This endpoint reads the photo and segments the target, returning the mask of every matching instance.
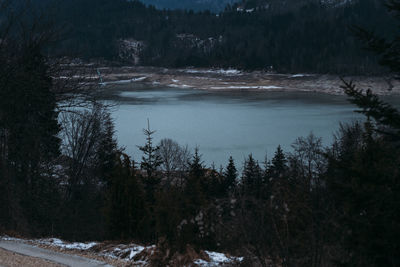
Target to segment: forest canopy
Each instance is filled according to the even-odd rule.
[[[137,1],[113,0],[74,0],[68,1],[48,0],[39,1],[41,7],[46,6],[56,24],[66,31],[63,40],[53,45],[50,51],[54,55],[66,55],[88,59],[104,59],[127,63],[131,62],[129,56],[121,56],[122,44],[124,40],[133,46],[138,45],[138,49],[127,52],[136,54],[140,59],[139,64],[144,65],[175,67],[193,66],[202,67],[233,67],[247,69],[272,69],[282,72],[345,73],[383,73],[374,55],[361,49],[362,43],[353,37],[350,27],[357,25],[377,32],[388,38],[394,31],[396,24],[381,0],[352,1],[338,6],[324,4],[319,1],[288,1],[285,6],[275,5],[276,1],[267,6],[258,2],[246,2],[249,8],[238,12],[238,4],[227,7],[223,13],[215,14],[208,11],[196,12],[186,10],[159,10]]]

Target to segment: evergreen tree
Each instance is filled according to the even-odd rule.
[[[285,173],[287,169],[287,160],[283,151],[280,145],[277,148],[277,149],[271,162],[271,166],[270,167],[269,172],[272,178],[281,178]]]
[[[108,234],[110,238],[116,238],[126,240],[142,237],[146,231],[144,223],[146,214],[145,210],[144,193],[137,175],[134,164],[127,155],[121,154],[119,157],[111,175],[106,197],[106,207],[105,212],[108,229]]]
[[[205,190],[205,193],[209,196],[217,198],[223,195],[222,183],[220,175],[217,171],[214,163],[213,163],[210,170],[209,171],[206,179],[208,180],[207,187]]]
[[[233,192],[231,191],[235,188],[237,180],[238,173],[233,160],[232,156],[230,156],[229,161],[229,162],[224,173],[223,187],[223,190],[225,194],[228,193],[228,194]]]
[[[154,242],[157,239],[155,230],[156,228],[156,217],[155,217],[157,194],[161,180],[160,176],[156,172],[158,168],[162,163],[162,160],[158,152],[160,146],[153,146],[153,137],[152,135],[156,132],[150,130],[150,125],[148,120],[148,128],[143,130],[146,137],[146,142],[144,146],[140,146],[139,149],[144,153],[141,164],[141,169],[146,171],[146,175],[143,179],[144,186],[146,194],[146,205],[147,209],[146,226],[147,224],[146,230],[142,231],[146,234],[147,240]]]
[[[161,158],[157,153],[158,149],[159,151],[159,146],[154,146],[153,143],[153,137],[152,135],[156,132],[150,130],[150,125],[148,119],[148,125],[147,129],[143,129],[143,131],[146,137],[146,142],[144,146],[139,146],[139,148],[144,154],[142,158],[141,167],[141,168],[145,170],[148,178],[152,178],[154,173],[157,169],[162,163],[162,159]]]
[[[194,212],[201,206],[204,200],[204,194],[208,186],[208,183],[205,178],[205,171],[203,163],[200,156],[198,148],[195,148],[195,152],[191,161],[189,164],[189,173],[185,189],[185,193],[187,194],[189,206],[191,211]]]
[[[262,190],[262,179],[263,181],[262,172],[258,162],[256,162],[251,154],[250,154],[247,160],[245,161],[244,168],[242,176],[242,184],[244,191],[245,189],[246,194],[255,194],[258,196],[259,194]]]
[[[114,125],[109,112],[104,112],[102,120],[103,120],[103,127],[100,140],[99,145],[97,149],[97,158],[98,163],[96,167],[99,176],[103,182],[108,182],[111,174],[114,169],[118,152],[118,148],[117,141],[114,136],[115,132]]]
[[[15,230],[26,231],[32,230],[33,234],[39,234],[43,231],[52,229],[52,223],[57,211],[57,202],[58,192],[55,181],[51,179],[54,160],[58,157],[60,141],[58,137],[59,128],[57,117],[55,96],[52,92],[52,80],[48,73],[48,66],[45,59],[40,52],[44,44],[39,40],[34,39],[29,41],[15,40],[4,36],[0,50],[0,159],[0,189],[5,195],[4,209],[7,217],[0,219],[8,222],[10,227]]]
[[[327,174],[327,187],[333,200],[335,212],[337,216],[334,220],[335,229],[334,234],[342,236],[338,243],[347,257],[338,258],[337,262],[342,265],[353,266],[398,266],[400,262],[398,255],[400,228],[399,210],[400,202],[400,188],[399,165],[400,153],[398,143],[400,135],[400,114],[398,110],[381,100],[368,89],[365,94],[362,90],[358,90],[352,82],[344,82],[343,87],[351,102],[356,104],[360,109],[359,111],[368,117],[364,127],[350,127],[350,130],[342,132],[337,145],[329,154],[329,162]],[[387,41],[363,30],[358,28],[359,35],[367,42],[367,46],[381,57],[381,64],[389,68],[399,75],[399,35],[392,41]],[[400,9],[400,2],[396,0],[390,0],[388,7],[399,19]],[[356,131],[360,134],[352,134]]]
[[[203,162],[199,153],[199,150],[197,146],[195,149],[195,152],[191,161],[189,164],[189,172],[190,176],[195,177],[195,178],[199,179],[204,176],[204,171],[205,173]]]

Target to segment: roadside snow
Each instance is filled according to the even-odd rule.
[[[195,264],[202,267],[209,267],[220,266],[226,264],[232,264],[236,262],[240,262],[243,261],[243,257],[229,257],[222,253],[207,251],[205,251],[211,260],[209,262],[202,259],[198,259],[194,261],[194,265]]]
[[[224,254],[215,252],[205,251],[213,262],[220,263],[227,263],[232,261]]]
[[[2,236],[4,237],[0,237],[0,240],[7,241],[16,241],[20,242],[24,241],[23,239],[15,238],[7,236]]]
[[[198,259],[194,261],[194,265],[195,263],[198,267],[199,266],[203,267],[210,266],[210,263],[206,261],[201,259]]]
[[[26,239],[22,239],[5,236],[0,236],[0,240],[19,242],[23,243],[28,242],[34,245],[42,245],[50,247],[54,247],[71,250],[87,251],[96,255],[124,261],[135,266],[146,266],[149,260],[149,256],[153,254],[157,248],[155,245],[149,246],[144,246],[133,244],[112,244],[93,242],[68,242],[57,238],[35,239],[30,240]],[[209,256],[209,261],[202,259],[197,259],[192,262],[197,266],[206,267],[211,267],[225,265],[229,265],[243,261],[243,257],[238,257],[228,256],[222,253],[207,251],[203,251]],[[102,248],[97,253],[91,250],[95,245],[99,245],[95,250]]]
[[[130,244],[132,245],[119,245],[113,249],[104,251],[100,254],[113,258],[118,258],[126,260],[132,260],[135,256],[143,251],[143,250],[147,248],[139,245]]]
[[[38,243],[46,245],[53,246],[65,249],[72,249],[83,250],[87,250],[93,247],[98,244],[97,242],[83,243],[79,242],[67,243],[57,238],[50,238],[48,239],[40,239],[39,238]]]

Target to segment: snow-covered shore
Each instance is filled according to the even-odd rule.
[[[146,84],[150,86],[161,86],[186,89],[191,88],[214,91],[233,91],[237,90],[248,91],[264,91],[317,92],[338,95],[343,95],[342,82],[340,77],[335,75],[305,74],[306,73],[292,74],[279,74],[260,71],[246,72],[235,69],[203,69],[197,68],[175,69],[171,69],[151,67],[106,67],[108,66],[90,68],[84,65],[85,72],[87,77],[86,81],[91,84],[97,83],[103,86],[126,86],[133,83],[139,83]],[[344,76],[343,78],[348,81],[353,81],[359,89],[369,89],[379,95],[396,95],[400,94],[400,80],[387,76]],[[92,78],[97,75],[98,81]],[[65,76],[58,78],[65,79]]]

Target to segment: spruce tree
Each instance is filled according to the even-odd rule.
[[[223,184],[223,192],[226,193],[232,192],[236,185],[238,173],[233,160],[232,156],[230,156],[229,161],[229,162],[224,173],[224,180],[222,186]]]
[[[111,174],[106,199],[105,215],[108,229],[108,237],[114,239],[121,239],[125,240],[142,237],[145,232],[143,222],[146,215],[145,209],[144,194],[142,187],[135,168],[134,162],[131,161],[127,155],[121,154],[119,157]]]
[[[4,210],[9,211],[6,220],[10,222],[12,226],[22,231],[33,230],[35,234],[52,229],[52,221],[57,211],[57,203],[58,193],[55,182],[51,176],[52,164],[59,155],[60,140],[57,135],[60,129],[57,120],[56,99],[52,89],[52,80],[48,73],[48,66],[45,58],[41,55],[42,43],[36,40],[28,42],[9,40],[3,40],[0,50],[0,150],[0,190],[7,195]]]
[[[340,247],[346,257],[338,257],[337,262],[344,266],[399,266],[400,262],[398,255],[399,247],[400,226],[399,214],[400,198],[400,178],[399,174],[400,158],[399,144],[400,136],[400,114],[397,109],[383,101],[370,90],[365,91],[357,88],[353,82],[344,82],[343,87],[351,102],[359,107],[359,112],[367,116],[367,120],[363,127],[352,127],[347,131],[342,131],[336,146],[329,155],[329,164],[327,174],[327,187],[334,205],[334,211],[337,215],[332,225],[336,225],[334,235],[341,237],[338,241]],[[393,40],[389,41],[378,37],[364,29],[356,28],[359,37],[366,42],[368,48],[378,54],[381,58],[380,63],[398,75],[400,74],[400,41],[398,32]],[[400,19],[400,0],[389,0],[388,8]],[[352,132],[360,132],[357,136]],[[351,148],[348,144],[352,144]]]
[[[189,172],[190,176],[194,177],[199,179],[204,176],[204,171],[205,173],[203,162],[199,153],[199,150],[197,146],[195,149],[195,152],[191,161],[189,164]]]
[[[195,215],[195,212],[201,207],[204,202],[205,194],[205,190],[207,187],[207,183],[205,177],[205,171],[204,166],[197,148],[196,147],[192,160],[189,164],[189,174],[186,185],[185,189],[185,193],[187,198],[188,208],[189,212],[193,215]]]
[[[260,192],[262,184],[263,177],[262,176],[262,171],[260,167],[258,162],[254,160],[252,154],[250,154],[244,165],[244,168],[242,176],[242,184],[244,191],[245,189],[246,194],[258,194]]]
[[[270,170],[269,171],[272,177],[273,178],[277,178],[282,177],[287,169],[287,160],[283,151],[280,145],[277,148],[277,149],[271,162]]]
[[[159,146],[153,146],[153,135],[155,131],[150,130],[150,125],[148,120],[148,128],[143,130],[146,137],[146,142],[144,146],[140,146],[139,149],[144,153],[141,164],[141,169],[146,171],[146,175],[143,179],[146,195],[146,202],[148,216],[146,218],[146,223],[147,225],[146,230],[142,231],[146,233],[147,239],[153,242],[156,241],[156,235],[155,231],[156,227],[156,218],[155,216],[157,191],[158,191],[161,180],[159,175],[160,174],[156,173],[158,167],[162,164],[162,160],[159,154],[158,155]]]
[[[99,144],[97,150],[97,164],[96,168],[98,171],[98,175],[100,179],[104,182],[108,182],[111,174],[113,171],[116,164],[116,159],[118,155],[118,148],[117,141],[114,136],[115,132],[114,125],[109,112],[104,111],[103,118],[102,117],[103,123],[103,129],[101,129],[101,136]]]
[[[141,168],[145,170],[148,178],[151,178],[158,167],[162,164],[162,160],[160,156],[158,155],[157,151],[159,150],[159,146],[154,146],[153,143],[153,137],[152,135],[157,131],[154,131],[150,130],[150,125],[148,119],[148,125],[147,129],[143,129],[143,131],[146,137],[146,142],[144,146],[139,146],[139,148],[144,154],[142,158],[141,167]]]

